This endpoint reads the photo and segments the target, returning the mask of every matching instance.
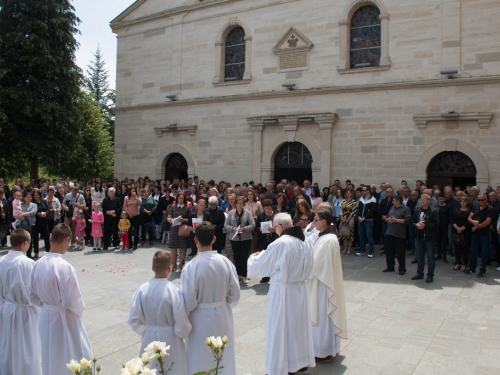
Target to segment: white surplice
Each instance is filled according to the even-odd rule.
[[[199,252],[197,256],[184,267],[181,276],[181,289],[189,319],[192,329],[186,340],[186,346],[188,357],[188,374],[193,374],[202,371],[207,371],[215,367],[213,354],[205,342],[206,338],[212,336],[228,336],[228,343],[224,351],[222,363],[224,374],[236,374],[234,324],[232,309],[236,307],[240,298],[240,289],[235,266],[225,257],[214,251],[208,252]]]
[[[346,312],[343,281],[343,277],[340,248],[337,236],[328,232],[325,234],[321,234],[314,245],[314,264],[311,278],[307,281],[307,285],[309,293],[311,306],[311,317],[314,345],[314,352],[316,357],[320,358],[324,358],[328,356],[336,356],[340,350],[341,337],[347,339],[347,333]]]
[[[271,276],[270,285],[268,296],[266,319],[266,361],[265,370],[268,375],[286,375],[290,372],[295,372],[305,367],[315,367],[308,294],[305,282],[311,274],[313,266],[313,253],[312,248],[299,238],[287,234],[288,229],[265,250],[260,252],[257,256],[250,256],[248,263],[248,276],[255,277]]]
[[[182,295],[179,289],[165,278],[153,278],[146,283],[140,286],[132,298],[132,303],[127,322],[132,329],[141,336],[142,340],[139,355],[141,357],[145,349],[151,342],[156,341],[165,342],[170,345],[169,356],[165,358],[167,367],[174,361],[173,369],[167,373],[174,375],[184,375],[188,374],[186,350],[184,340],[191,329],[186,312]],[[159,369],[159,365],[157,362],[149,367]]]
[[[31,293],[41,301],[42,307],[40,318],[40,333],[42,352],[42,370],[44,375],[68,375],[73,373],[65,366],[72,359],[79,361],[83,358],[89,359],[93,358],[90,342],[83,324],[82,315],[85,307],[79,287],[75,270],[71,264],[64,260],[61,254],[49,252],[35,264],[31,278]]]
[[[35,262],[19,251],[12,250],[0,260],[0,375],[20,374],[41,375],[40,362],[40,342],[38,329],[40,308],[36,305],[40,302],[31,298],[29,290],[30,277]]]

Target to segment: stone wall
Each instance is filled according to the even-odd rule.
[[[467,154],[477,163],[485,164],[487,178],[477,176],[479,185],[500,184],[498,140],[500,90],[500,3],[495,0],[457,0],[373,1],[388,13],[390,69],[383,71],[358,71],[352,74],[341,74],[337,69],[340,53],[341,22],[355,1],[293,0],[209,1],[203,7],[169,12],[165,2],[143,4],[123,19],[117,19],[112,26],[118,37],[116,142],[115,165],[117,177],[146,175],[162,178],[165,159],[171,152],[181,152],[191,162],[189,172],[204,178],[224,179],[234,182],[252,179],[265,181],[273,167],[272,159],[279,143],[288,140],[282,126],[263,126],[260,165],[255,169],[255,135],[247,122],[248,117],[332,112],[339,116],[332,130],[330,171],[321,170],[315,159],[316,177],[320,172],[322,181],[351,178],[355,183],[409,180],[425,177],[421,164],[427,150],[454,145],[445,139],[455,139],[470,152],[476,150],[480,158]],[[217,57],[216,41],[227,25],[236,22],[244,26],[251,38],[251,78],[249,83],[213,86]],[[308,53],[308,69],[278,73],[278,57],[272,49],[292,26],[314,44]],[[481,129],[476,121],[459,121],[457,127],[444,122],[429,122],[426,128],[418,127],[412,116],[422,114],[441,114],[449,111],[493,113],[489,128]],[[315,143],[320,150],[325,145],[318,123],[299,124],[297,133]],[[160,139],[154,130],[175,123],[180,127],[198,125],[195,135],[180,130],[165,132]],[[439,73],[444,69],[458,69],[457,78],[451,80]],[[297,83],[296,90],[287,92],[282,83]],[[165,12],[164,16],[145,19],[154,10]],[[169,102],[164,96],[177,94],[177,102]],[[178,2],[182,5],[201,5],[196,2]]]

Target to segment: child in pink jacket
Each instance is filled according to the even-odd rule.
[[[101,204],[96,201],[93,205],[94,212],[92,213],[91,220],[88,222],[92,223],[92,227],[91,236],[93,237],[94,245],[92,252],[97,252],[101,251],[101,238],[103,237],[102,226],[104,219],[103,213],[101,211]]]
[[[85,229],[86,225],[85,218],[83,210],[78,210],[76,216],[73,216],[72,221],[76,222],[75,233],[76,241],[76,245],[75,250],[82,250],[84,249],[84,245]]]

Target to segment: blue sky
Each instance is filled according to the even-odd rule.
[[[81,44],[76,54],[77,64],[85,71],[88,64],[93,59],[92,55],[99,44],[105,61],[109,76],[109,83],[111,88],[115,88],[116,70],[116,35],[112,33],[108,23],[136,0],[73,0],[72,2],[77,16],[81,21],[79,28],[81,35],[76,35],[77,41]]]

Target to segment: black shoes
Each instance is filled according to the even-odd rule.
[[[485,273],[484,271],[480,271],[477,276],[479,278],[485,277]]]
[[[471,274],[476,273],[469,268],[467,268],[464,272],[464,274],[470,275]]]
[[[386,253],[387,252],[383,251],[379,254],[381,255],[385,255]]]
[[[270,281],[270,277],[263,277],[260,281],[260,283],[266,283]]]
[[[394,272],[394,269],[391,269],[387,268],[382,271],[383,272]]]
[[[406,271],[399,271],[399,275],[401,276],[406,274]]]
[[[425,283],[428,283],[433,282],[433,276],[428,275],[426,279],[425,278]]]
[[[442,257],[440,256],[436,256],[435,258],[436,262],[438,260],[442,260]]]
[[[443,261],[444,263],[448,263],[448,260],[445,258],[443,258]]]
[[[412,260],[411,263],[411,264],[415,264],[418,263],[417,259],[416,258]]]
[[[414,276],[410,279],[413,280],[419,280],[424,278],[423,275],[420,275],[418,274]]]

